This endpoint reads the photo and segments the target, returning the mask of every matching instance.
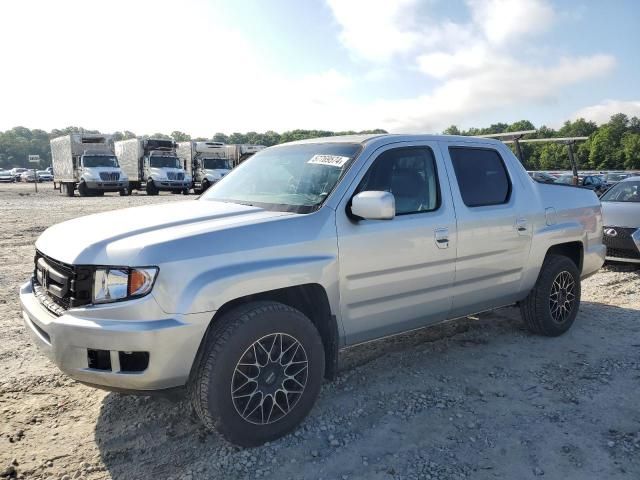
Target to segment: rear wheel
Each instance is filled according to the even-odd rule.
[[[321,338],[313,323],[298,310],[277,302],[254,302],[234,309],[220,318],[208,333],[203,346],[203,350],[189,385],[191,400],[197,414],[208,429],[215,429],[231,442],[243,446],[256,446],[283,436],[298,426],[311,410],[321,387],[324,370],[324,352]]]
[[[73,183],[67,183],[63,184],[63,187],[67,196],[69,197],[73,197],[74,195],[74,193],[75,187]]]
[[[566,257],[558,255],[548,255],[544,262],[536,284],[525,300],[520,303],[521,314],[525,323],[529,330],[535,333],[547,336],[558,336],[566,332],[573,324],[578,312],[581,295],[580,275],[577,267],[573,261]]]
[[[185,188],[182,190],[182,194],[185,195],[189,195],[190,192],[188,191],[191,189],[187,188]]]
[[[210,187],[210,183],[208,180],[204,179],[201,184],[201,192],[203,193]]]

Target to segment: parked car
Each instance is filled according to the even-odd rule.
[[[579,308],[581,279],[596,272],[604,262],[600,200],[589,190],[533,182],[509,148],[497,140],[453,136],[363,135],[308,140],[262,149],[207,190],[198,201],[174,202],[95,214],[51,226],[36,241],[34,276],[20,288],[23,320],[34,341],[65,373],[81,382],[103,388],[142,393],[175,388],[186,389],[201,421],[238,445],[253,446],[278,438],[295,428],[311,410],[324,378],[335,377],[340,349],[504,305],[519,304],[524,322],[533,333],[549,336],[561,335],[572,326]]]
[[[26,172],[27,170],[26,168],[16,167],[12,169],[11,168],[11,173],[14,175],[15,181],[21,181],[21,177],[22,173]]]
[[[631,172],[626,172],[622,171],[624,172],[605,172],[604,175],[604,179],[610,186],[633,175]]]
[[[37,177],[39,182],[53,181],[53,175],[49,172],[46,170],[40,170],[42,171],[37,171]]]
[[[15,182],[15,176],[10,172],[12,171],[0,171],[0,182],[7,183],[11,183]]]
[[[35,175],[33,170],[26,170],[20,174],[20,181],[23,182],[35,182]]]
[[[614,185],[601,197],[604,229],[604,242],[607,248],[606,259],[614,261],[636,263],[640,263],[640,176],[625,178]]]
[[[600,175],[579,175],[578,180],[578,186],[582,186],[588,188],[592,190],[597,194],[601,194],[608,189],[607,183],[605,183]],[[573,174],[569,173],[568,174],[564,174],[558,177],[555,183],[559,183],[569,185],[573,185]]]
[[[528,172],[531,177],[532,178],[537,181],[541,183],[555,183],[557,179],[558,178],[546,172],[538,171],[531,171],[533,172]]]

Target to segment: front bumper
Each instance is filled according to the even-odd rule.
[[[140,299],[104,305],[71,309],[58,317],[49,312],[34,295],[32,282],[28,281],[20,288],[20,299],[24,324],[34,342],[60,370],[78,381],[113,390],[134,392],[169,389],[186,385],[194,359],[212,316],[213,312],[184,315],[164,313],[151,294]],[[122,371],[119,352],[148,352],[148,366],[142,371],[130,372]],[[111,361],[109,370],[89,368],[89,350],[107,351]]]
[[[158,190],[163,191],[171,191],[182,190],[191,188],[191,182],[185,181],[178,181],[163,180],[159,181],[154,181],[154,183],[158,189]]]
[[[107,192],[118,191],[129,188],[129,181],[87,181],[86,184],[88,188],[94,190],[98,190]]]

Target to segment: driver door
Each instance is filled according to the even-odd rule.
[[[354,344],[416,328],[447,318],[452,305],[451,288],[454,280],[456,253],[456,225],[452,199],[441,154],[434,141],[384,147],[376,151],[363,170],[336,213],[339,252],[341,313],[347,344]],[[355,218],[350,212],[350,199],[360,191],[390,191],[396,200],[396,216],[391,220],[370,220]]]

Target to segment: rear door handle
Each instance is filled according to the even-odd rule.
[[[442,228],[438,228],[434,230],[434,237],[437,247],[443,249],[448,248],[449,244],[449,235],[448,228],[444,227]]]
[[[526,233],[528,229],[528,224],[526,219],[524,218],[518,218],[516,221],[516,228],[519,234],[526,234]]]

